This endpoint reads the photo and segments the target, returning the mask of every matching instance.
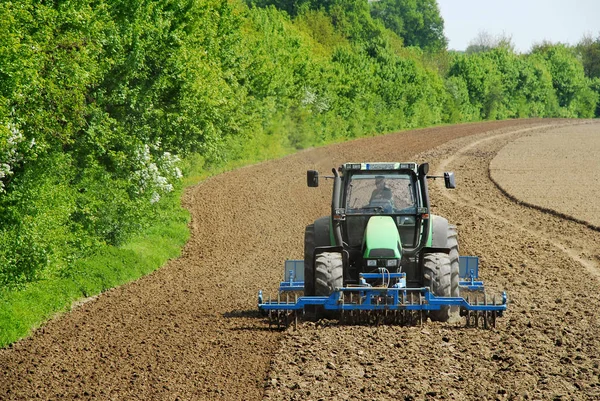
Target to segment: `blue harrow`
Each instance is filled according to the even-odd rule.
[[[507,296],[504,291],[500,296],[487,297],[483,282],[478,280],[478,257],[470,256],[461,256],[459,260],[460,266],[460,279],[459,286],[462,297],[440,297],[433,294],[428,287],[412,288],[406,287],[406,273],[391,273],[386,269],[381,268],[377,273],[361,273],[358,285],[337,288],[330,296],[297,296],[304,291],[303,260],[287,260],[285,266],[285,276],[280,285],[276,300],[271,299],[265,300],[261,290],[258,294],[258,309],[269,316],[269,324],[281,328],[297,322],[298,318],[317,308],[325,311],[327,316],[334,316],[343,324],[396,324],[407,325],[422,324],[427,318],[428,312],[450,307],[460,311],[460,315],[466,317],[466,325],[472,327],[495,327],[497,317],[501,317],[507,306]]]

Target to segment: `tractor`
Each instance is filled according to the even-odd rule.
[[[507,298],[504,292],[499,302],[487,299],[482,282],[474,280],[478,277],[478,257],[459,256],[457,228],[444,217],[431,214],[427,180],[442,178],[448,190],[456,187],[454,173],[448,171],[441,176],[428,176],[429,164],[372,162],[374,163],[346,163],[332,171],[333,191],[330,215],[319,218],[304,229],[304,260],[287,261],[277,301],[265,301],[259,291],[259,309],[270,314],[278,325],[287,325],[292,317],[304,316],[309,318],[332,317],[351,322],[386,322],[412,323],[429,318],[433,321],[450,322],[459,320],[461,315],[467,316],[467,324],[495,325],[496,317],[501,315],[506,308]],[[310,169],[307,173],[308,187],[319,187],[319,172]],[[289,301],[289,292],[303,292],[302,297]],[[461,297],[461,289],[473,296],[475,303]],[[286,293],[286,301],[280,298]]]

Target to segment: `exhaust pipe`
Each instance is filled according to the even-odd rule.
[[[334,168],[332,171],[334,175],[333,190],[331,209],[332,222],[332,226],[334,231],[334,237],[337,246],[343,246],[342,232],[341,227],[341,222],[339,219],[335,219],[336,210],[340,208],[340,200],[341,192],[342,188],[341,179],[337,170]]]

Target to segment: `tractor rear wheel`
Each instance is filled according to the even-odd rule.
[[[448,225],[448,233],[447,246],[450,250],[449,256],[451,268],[451,297],[460,297],[459,284],[460,279],[459,274],[459,256],[458,235],[456,226],[452,225]],[[456,320],[460,319],[460,314],[459,307],[450,307],[450,320]]]
[[[336,288],[339,288],[343,286],[343,264],[341,252],[324,252],[319,254],[318,254],[315,260],[315,294],[319,296],[328,296],[332,294]]]
[[[449,255],[442,253],[431,253],[424,255],[423,274],[424,272],[424,286],[429,287],[433,295],[440,297],[448,297],[452,296],[452,282],[451,261]],[[434,321],[447,322],[450,318],[450,307],[446,306],[439,310],[429,311],[429,317]]]
[[[314,224],[309,224],[311,225],[306,226],[305,232],[304,243],[304,296],[311,296],[315,295],[315,287],[314,282],[315,274],[313,262],[314,262],[315,238],[314,228]]]

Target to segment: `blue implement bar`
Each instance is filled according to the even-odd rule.
[[[333,292],[330,296],[303,296],[292,302],[268,301],[263,300],[262,292],[259,292],[258,308],[262,310],[291,311],[303,310],[306,306],[313,305],[322,306],[325,310],[334,311],[343,311],[408,310],[438,310],[442,307],[449,306],[457,306],[469,311],[495,311],[501,313],[507,309],[507,298],[506,293],[502,294],[501,303],[471,304],[461,297],[438,297],[432,294],[428,287],[418,288],[395,288],[373,287],[345,287]],[[344,294],[353,294],[354,302],[347,302]]]

